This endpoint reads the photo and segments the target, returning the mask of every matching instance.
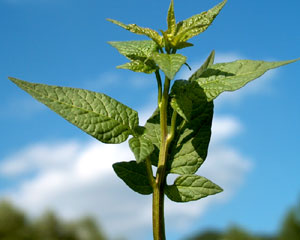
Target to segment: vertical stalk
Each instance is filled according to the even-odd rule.
[[[166,239],[165,235],[165,231],[164,212],[164,192],[163,185],[159,186],[156,183],[156,185],[153,189],[153,203],[152,207],[153,211],[153,234],[154,240],[164,240]]]
[[[153,188],[153,232],[154,240],[165,240],[165,234],[164,211],[164,194],[165,176],[166,160],[167,162],[168,142],[167,115],[168,99],[169,97],[170,79],[166,77],[164,84],[164,88],[159,106],[160,108],[160,118],[161,138],[161,142],[160,149],[158,166],[156,176],[156,182]]]

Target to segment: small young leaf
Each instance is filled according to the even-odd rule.
[[[199,14],[193,16],[177,24],[177,34],[175,35],[179,36],[177,40],[179,42],[184,42],[193,37],[203,32],[211,25],[213,21],[227,2],[227,0],[224,0],[224,1],[220,3],[211,9],[206,12],[203,12]]]
[[[181,43],[173,44],[176,49],[180,49],[188,47],[190,47],[195,46],[191,43],[187,42],[179,42]]]
[[[176,27],[176,22],[174,10],[174,0],[171,0],[171,1],[168,12],[167,19],[168,29],[168,33],[172,35],[175,33]]]
[[[136,161],[131,161],[129,162],[121,162],[113,164],[113,168],[118,177],[122,179],[132,190],[141,194],[146,195],[151,194],[153,191],[149,181],[146,168],[146,164],[144,163],[139,163],[138,165]]]
[[[150,60],[144,61],[139,60],[136,60],[129,62],[122,65],[117,66],[118,69],[127,69],[136,72],[142,72],[148,74],[150,74],[156,71],[157,68],[154,62]]]
[[[215,56],[215,51],[213,50],[210,54],[209,56],[201,67],[187,80],[192,81],[193,81],[201,76],[201,75],[209,66],[213,65]]]
[[[170,80],[172,80],[177,72],[179,71],[181,67],[186,61],[186,57],[180,54],[170,54],[154,53],[152,56],[153,59],[159,67],[165,74]]]
[[[134,154],[136,159],[137,163],[140,163],[144,161],[154,150],[154,146],[151,141],[146,138],[142,135],[143,136],[134,137],[129,140],[129,144],[130,148]]]
[[[158,32],[149,28],[145,28],[137,26],[136,24],[127,24],[129,25],[124,24],[119,21],[110,19],[106,19],[109,21],[131,32],[137,34],[144,35],[150,38],[158,44],[158,46],[163,47],[163,40],[162,36],[160,36]]]
[[[174,139],[171,144],[169,151],[170,152],[169,159],[167,166],[167,172],[183,175],[184,174],[194,174],[206,159],[208,146],[210,141],[211,133],[211,128],[213,113],[213,102],[202,102],[202,104],[193,104],[192,111],[188,122],[184,120],[179,124],[177,124],[178,128],[177,132]]]
[[[107,42],[111,45],[117,49],[120,53],[126,57],[131,60],[145,60],[151,56],[153,52],[157,52],[158,47],[156,43],[154,41],[150,40],[144,40],[142,41],[122,41],[116,42],[118,41],[112,42]]]
[[[207,99],[210,101],[216,98],[220,94],[225,91],[234,91],[242,87],[249,82],[263,75],[267,71],[296,61],[300,59],[295,60],[275,62],[256,61],[248,60],[240,60],[232,62],[226,63],[220,63],[212,65],[207,69],[196,79],[195,79],[204,90],[207,96]]]
[[[176,202],[186,202],[193,201],[212,195],[219,193],[223,191],[220,187],[209,180],[203,177],[195,175],[183,175],[178,177],[175,181],[173,185],[169,186],[167,185],[165,188],[165,192],[169,199]]]
[[[173,85],[172,87],[171,94],[172,99],[171,100],[171,105],[174,110],[183,118],[187,121],[189,121],[191,116],[191,114],[195,105],[201,106],[205,106],[206,102],[207,104],[206,96],[203,90],[199,85],[199,84],[195,82],[191,82],[184,80],[176,80]]]
[[[98,140],[105,143],[123,143],[138,125],[138,116],[137,112],[104,94],[93,92],[86,90],[73,88],[53,86],[42,84],[37,84],[24,81],[13,78],[8,78],[13,82],[36,99],[44,104],[70,122]]]
[[[159,110],[157,109],[147,121],[145,125],[145,135],[158,149],[160,148],[161,134],[160,125],[160,121]]]

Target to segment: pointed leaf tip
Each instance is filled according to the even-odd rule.
[[[170,200],[177,202],[186,202],[193,201],[212,195],[219,193],[223,191],[223,189],[211,181],[203,177],[195,175],[183,175],[179,177],[175,180],[174,184],[170,186],[168,184],[165,190],[166,194]]]
[[[135,24],[125,24],[119,21],[111,19],[108,18],[107,20],[135,34],[144,35],[148,37],[158,44],[161,48],[162,46],[163,40],[162,36],[160,36],[158,32],[152,29],[148,28],[141,27]]]
[[[76,88],[63,87],[32,83],[14,78],[10,78],[16,85],[28,93],[37,100],[44,104],[52,110],[88,134],[105,143],[120,143],[125,141],[138,125],[138,116],[137,112],[126,106],[114,99],[104,94]]]
[[[180,69],[183,64],[185,63],[187,58],[184,56],[180,54],[168,54],[158,53],[154,53],[152,56],[153,59],[159,67],[171,81]]]
[[[174,2],[175,1],[171,0],[169,8],[167,17],[168,33],[174,34],[176,27],[176,22],[174,8]]]
[[[176,37],[176,42],[184,42],[195,36],[196,36],[203,32],[209,27],[220,12],[228,0],[224,0],[224,1],[218,4],[209,10],[193,16],[183,21],[182,21],[176,25],[177,36]]]
[[[273,62],[260,61],[248,60],[239,60],[232,62],[222,63],[218,63],[210,66],[195,80],[203,89],[207,96],[208,102],[214,99],[224,91],[233,91],[237,90],[241,88],[251,81],[257,79],[269,70],[295,62],[300,59],[295,59],[293,60]]]

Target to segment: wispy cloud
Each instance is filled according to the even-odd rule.
[[[133,156],[126,143],[119,145],[106,145],[93,141],[87,143],[71,140],[57,143],[39,143],[27,147],[14,154],[3,159],[0,167],[2,176],[10,177],[25,174],[31,171],[37,171],[34,176],[18,183],[18,187],[6,193],[14,202],[28,210],[31,214],[36,215],[48,208],[53,209],[66,218],[73,218],[85,214],[90,214],[95,216],[112,237],[121,235],[126,236],[130,239],[141,239],[145,231],[151,230],[151,197],[138,195],[126,187],[124,183],[115,176],[111,166],[115,162],[132,160]],[[194,219],[199,217],[213,205],[226,202],[234,195],[244,180],[247,172],[251,169],[250,161],[235,148],[226,144],[229,139],[240,133],[242,127],[240,122],[233,117],[216,117],[213,124],[214,131],[208,159],[198,173],[212,180],[224,188],[224,193],[201,200],[201,204],[194,202],[183,204],[179,204],[166,200],[166,219],[170,231],[182,234],[189,229]]]

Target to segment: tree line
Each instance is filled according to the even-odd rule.
[[[46,212],[41,216],[36,219],[29,218],[23,211],[17,208],[7,201],[0,201],[0,239],[3,240],[106,240],[106,238],[96,222],[91,217],[87,217],[74,221],[67,222],[60,219],[51,211]]]
[[[286,215],[283,220],[278,233],[271,236],[254,234],[246,230],[236,226],[235,227],[231,227],[223,232],[215,230],[209,230],[196,235],[196,236],[186,239],[189,240],[300,240],[300,201],[297,206],[291,208]]]

